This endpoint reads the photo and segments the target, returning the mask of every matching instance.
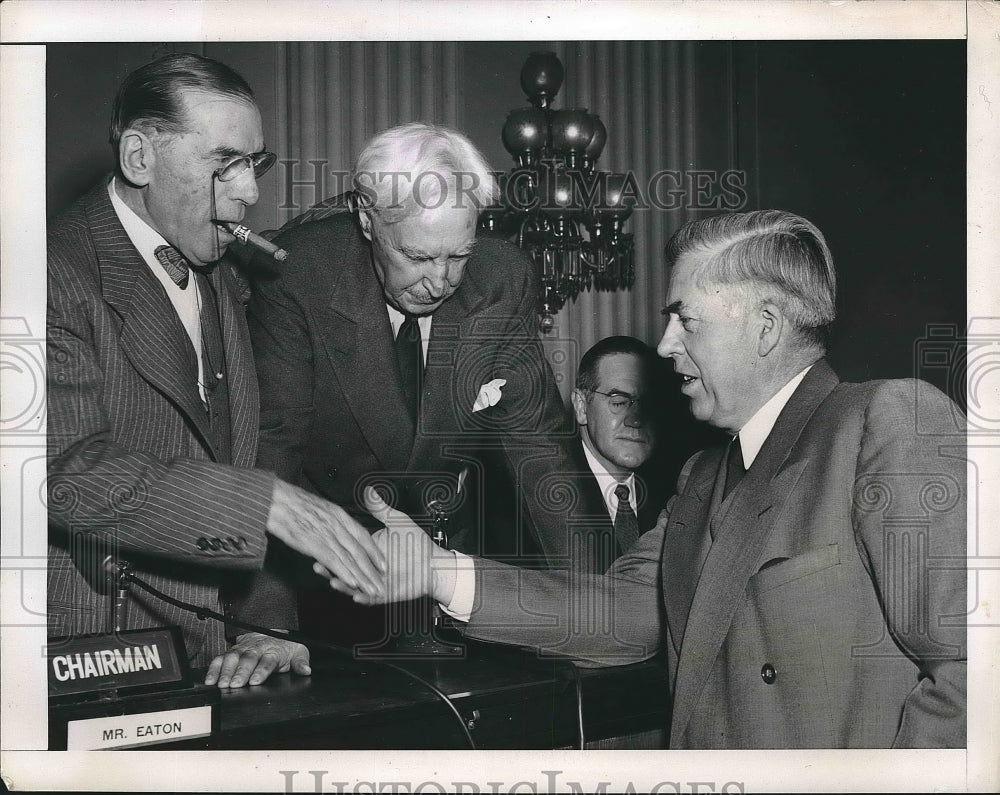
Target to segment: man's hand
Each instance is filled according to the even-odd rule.
[[[368,531],[338,506],[278,479],[275,486],[266,529],[292,548],[313,559],[334,575],[349,588],[377,600],[382,596],[382,573],[385,569],[384,555],[377,547]]]
[[[304,645],[288,640],[279,639],[253,632],[238,635],[235,643],[228,652],[213,659],[206,674],[205,685],[217,685],[221,688],[239,688],[246,684],[257,685],[262,683],[276,670],[280,673],[286,673],[290,670],[299,675],[311,675],[309,651]]]
[[[365,506],[373,516],[386,526],[371,537],[380,549],[387,563],[384,589],[378,594],[363,592],[326,567],[315,563],[313,568],[316,573],[329,579],[333,588],[351,596],[357,603],[369,605],[410,600],[429,595],[442,604],[449,604],[455,587],[456,565],[454,553],[437,546],[423,530],[406,515],[389,507],[379,496],[375,489],[368,487],[364,495]]]

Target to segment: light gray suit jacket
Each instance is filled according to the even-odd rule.
[[[99,563],[108,551],[130,561],[141,578],[175,598],[219,611],[219,587],[228,572],[260,568],[266,548],[265,528],[275,476],[247,470],[255,461],[258,433],[258,393],[243,310],[235,299],[239,287],[228,267],[218,267],[210,277],[220,300],[231,414],[231,465],[219,463],[196,384],[197,364],[194,350],[163,287],[140,256],[117,219],[104,181],[51,225],[49,233],[47,327],[49,557],[49,636],[107,631],[110,606]],[[193,665],[202,665],[226,647],[222,625],[197,618],[133,588],[128,628],[181,625],[188,655]]]
[[[665,651],[673,693],[671,748],[964,747],[966,735],[965,589],[966,505],[965,419],[956,406],[932,386],[916,380],[841,384],[825,361],[819,361],[798,387],[740,485],[722,501],[723,448],[698,453],[685,465],[665,523],[649,533],[602,578],[524,572],[477,560],[477,598],[468,633],[480,638],[543,648],[605,664],[621,664]]]

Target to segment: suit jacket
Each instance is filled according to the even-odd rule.
[[[209,277],[218,295],[230,399],[232,464],[220,463],[196,384],[196,354],[164,289],[131,242],[116,216],[104,181],[51,225],[48,236],[47,381],[48,388],[49,624],[51,636],[107,631],[110,601],[101,561],[108,552],[131,562],[137,575],[174,598],[219,611],[219,585],[236,571],[260,568],[266,548],[265,529],[274,481],[273,475],[248,471],[256,458],[258,405],[257,386],[242,307],[234,299],[239,286],[227,267],[218,267]],[[225,648],[223,628],[212,621],[202,621],[133,587],[127,625],[132,628],[179,624],[192,665],[202,665]]]
[[[537,549],[552,561],[570,554],[564,512],[559,500],[536,486],[550,470],[572,471],[568,450],[573,433],[537,335],[535,288],[530,264],[516,246],[489,236],[479,239],[456,292],[434,313],[422,385],[421,410],[415,424],[408,413],[395,363],[394,340],[382,290],[373,269],[369,244],[350,213],[337,214],[287,228],[274,239],[290,254],[278,271],[262,275],[260,258],[248,318],[261,387],[261,435],[258,465],[370,519],[360,505],[364,485],[382,485],[391,502],[426,524],[428,500],[444,497],[452,514],[449,543],[462,550],[537,561]],[[505,378],[498,404],[473,412],[473,406],[483,384]],[[319,584],[322,615],[352,609],[349,599],[338,599],[324,582]],[[454,500],[457,478],[463,468],[469,469],[461,495]]]
[[[824,360],[816,363],[791,397],[745,478],[723,502],[721,495],[724,447],[697,454],[684,466],[666,525],[649,533],[602,578],[520,572],[478,560],[476,609],[467,630],[476,637],[537,646],[603,663],[622,663],[664,651],[668,658],[673,698],[670,743],[674,748],[961,747],[965,745],[966,697],[965,576],[966,504],[965,421],[959,409],[931,385],[910,380],[841,384]],[[589,610],[603,611],[609,630],[598,633],[573,630],[588,623]]]
[[[582,441],[578,436],[572,448],[575,469],[573,473],[574,503],[567,516],[567,523],[571,533],[576,535],[575,545],[579,555],[573,566],[582,565],[584,570],[597,574],[605,572],[616,558],[628,551],[622,547],[615,535],[614,523],[608,512],[606,503],[599,484],[589,465]],[[644,470],[635,471],[635,485],[638,522],[641,535],[654,527],[667,498],[665,485],[648,478]],[[551,473],[545,477],[552,480],[555,473]]]
[[[257,281],[249,313],[249,325],[261,387],[261,434],[258,464],[349,508],[359,506],[363,484],[382,483],[403,507],[417,514],[425,513],[426,500],[442,486],[454,485],[454,475],[468,464],[471,470],[464,487],[475,495],[491,488],[480,453],[499,453],[506,463],[506,474],[519,481],[555,466],[567,471],[569,431],[565,411],[536,334],[534,283],[530,265],[518,249],[503,240],[482,237],[467,264],[459,290],[434,313],[424,376],[421,412],[415,425],[408,414],[395,364],[392,333],[383,295],[372,266],[370,248],[352,215],[344,213],[290,228],[275,239],[290,255],[279,271]],[[482,386],[497,378],[507,379],[498,404],[475,413],[472,407]],[[484,542],[472,526],[451,540],[461,548],[478,551]],[[560,538],[538,538],[548,556],[566,554],[565,532]],[[542,517],[547,506],[540,499],[529,500],[528,510]],[[535,522],[533,527],[547,529],[547,522]]]

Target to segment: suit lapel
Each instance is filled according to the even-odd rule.
[[[606,518],[605,527],[609,532],[613,532],[613,521],[608,511],[607,505],[599,483],[590,466],[585,453],[583,440],[578,436],[572,446],[574,473],[579,483],[580,500],[574,511],[576,515],[594,520],[602,520]]]
[[[342,242],[346,264],[340,271],[331,291],[331,300],[318,321],[324,332],[321,337],[346,401],[375,455],[387,470],[404,470],[410,457],[414,427],[405,404],[403,390],[395,363],[392,331],[382,292],[371,266],[369,248],[352,237]]]
[[[169,398],[190,421],[205,447],[214,456],[209,433],[208,419],[197,390],[197,358],[188,336],[162,286],[135,248],[116,215],[107,192],[106,183],[95,190],[87,212],[101,275],[103,296],[107,302],[122,318],[119,344],[135,371],[153,387]]]
[[[470,384],[460,376],[464,370],[459,359],[468,351],[469,330],[467,326],[469,318],[476,313],[483,299],[474,282],[466,277],[453,296],[434,313],[423,380],[420,410],[413,448],[408,460],[408,468],[417,469],[425,468],[428,456],[439,460],[440,453],[437,447],[443,437],[453,437],[459,427],[459,416],[464,411],[471,410],[481,384]]]
[[[663,483],[658,483],[646,477],[641,472],[635,472],[635,489],[638,508],[637,516],[639,523],[640,533],[644,533],[654,526],[663,507],[662,496]]]
[[[744,595],[748,580],[756,571],[767,540],[781,515],[785,504],[806,466],[809,459],[790,455],[809,418],[837,384],[837,377],[822,359],[814,365],[784,408],[753,464],[739,486],[724,503],[718,504],[718,494],[708,504],[717,503],[716,515],[710,516],[715,528],[715,539],[709,550],[696,585],[681,644],[676,676],[671,744],[678,742],[696,705]],[[676,578],[681,570],[672,567],[664,570]],[[718,460],[715,471],[719,474],[722,463]],[[709,537],[703,531],[702,542]]]
[[[672,499],[663,550],[663,574],[662,578],[667,620],[675,653],[679,653],[684,639],[689,612],[710,544],[707,524],[709,519],[713,486],[721,455],[712,450],[701,454],[693,466],[682,493]]]
[[[609,513],[602,489],[587,460],[583,440],[578,436],[571,446],[574,470],[566,475],[572,479],[570,484],[580,497],[568,517],[571,521],[568,529],[579,534],[580,538],[576,545],[570,537],[567,542],[567,552],[573,551],[575,547],[581,551],[593,552],[593,561],[585,561],[587,570],[600,574],[605,572],[621,553],[614,532],[614,523]]]

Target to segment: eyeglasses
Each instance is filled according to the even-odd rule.
[[[224,166],[214,172],[214,177],[221,182],[233,181],[252,167],[255,178],[260,178],[275,164],[277,157],[273,152],[263,151],[263,152],[241,156],[234,159]]]
[[[618,393],[607,393],[596,390],[591,390],[592,393],[604,396],[607,400],[607,404],[612,414],[619,415],[623,414],[637,406],[641,409],[642,407],[643,399],[639,397],[633,397],[626,394]]]

